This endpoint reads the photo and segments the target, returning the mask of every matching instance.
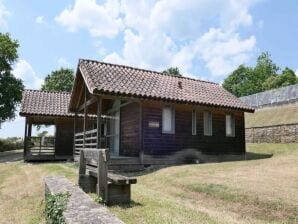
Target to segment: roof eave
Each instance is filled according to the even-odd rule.
[[[130,97],[142,99],[146,99],[153,100],[170,102],[177,103],[182,103],[189,104],[206,106],[220,108],[231,109],[245,112],[254,113],[255,109],[253,108],[245,108],[229,106],[221,105],[210,104],[201,102],[195,102],[183,100],[177,100],[169,98],[157,97],[151,96],[144,96],[136,94],[127,94],[119,92],[118,93],[109,91],[94,89],[93,93],[95,94],[102,95],[110,95],[126,97]]]

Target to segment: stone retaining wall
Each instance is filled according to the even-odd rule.
[[[257,127],[247,128],[246,131],[246,142],[249,143],[298,143],[298,124],[290,124],[286,125],[281,125],[262,127]]]
[[[115,216],[109,212],[107,208],[102,205],[95,202],[84,192],[77,186],[74,185],[68,180],[64,177],[56,176],[53,176],[44,178],[45,184],[45,192],[49,194],[67,193],[68,192],[70,193],[70,197],[66,209],[63,213],[64,219],[66,224],[96,224],[123,224],[123,222]]]
[[[298,84],[294,84],[296,85],[292,85],[275,89],[270,90],[254,94],[248,96],[240,97],[241,100],[247,104],[251,106],[256,108],[269,107],[292,104],[293,105],[298,105]]]

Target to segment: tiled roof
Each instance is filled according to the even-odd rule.
[[[55,116],[63,116],[70,117],[74,116],[74,114],[68,112],[68,107],[70,100],[70,93],[64,92],[52,92],[36,90],[25,90],[23,93],[22,101],[21,106],[20,115],[24,116],[25,115],[32,115]]]
[[[79,62],[79,68],[89,90],[92,94],[96,93],[145,98],[194,104],[210,106],[215,106],[229,108],[246,111],[254,111],[254,109],[244,103],[219,85],[215,83],[183,77],[177,77],[153,71],[141,69],[120,65],[112,64],[101,62],[81,59]]]

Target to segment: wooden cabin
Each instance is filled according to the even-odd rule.
[[[112,158],[134,158],[134,163],[145,164],[164,164],[186,149],[191,149],[206,155],[245,155],[245,139],[244,112],[254,112],[253,108],[249,107],[219,85],[215,83],[183,77],[179,77],[148,70],[140,69],[126,66],[81,59],[78,64],[76,75],[71,95],[64,93],[53,93],[38,91],[25,91],[22,103],[21,115],[26,116],[26,138],[30,137],[30,124],[35,123],[56,123],[55,154],[77,157],[82,148],[108,148]],[[51,95],[50,99],[43,99],[39,95]],[[35,106],[29,106],[35,99],[39,104]],[[44,103],[45,111],[39,109],[40,103]],[[26,101],[28,95],[31,100]],[[35,108],[36,112],[30,111]]]

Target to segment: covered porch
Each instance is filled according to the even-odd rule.
[[[72,159],[72,153],[70,152],[71,146],[67,146],[67,140],[69,140],[69,137],[63,135],[64,130],[69,128],[72,122],[72,120],[68,118],[60,118],[48,116],[25,116],[25,124],[24,147],[24,160],[29,161],[39,161],[62,160]],[[34,125],[45,125],[54,127],[54,134],[49,136],[42,136],[32,135],[32,130]],[[60,140],[65,139],[64,143]]]
[[[70,111],[74,113],[74,142],[73,146],[74,160],[77,161],[79,160],[80,151],[84,149],[92,149],[105,148],[109,149],[110,158],[109,167],[115,167],[123,165],[138,166],[142,164],[141,130],[142,121],[141,116],[141,102],[133,99],[97,94],[91,94],[83,81],[79,91],[73,91],[73,93],[70,104]],[[83,115],[83,121],[81,126],[78,125],[78,114]]]

